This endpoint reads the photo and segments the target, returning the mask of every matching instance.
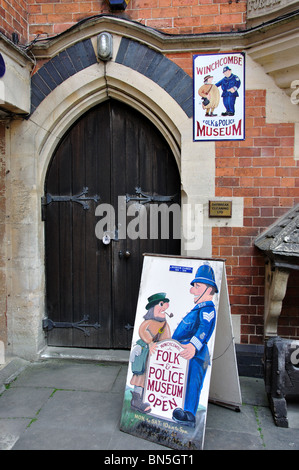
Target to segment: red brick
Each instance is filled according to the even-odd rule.
[[[273,178],[267,177],[262,177],[258,178],[254,178],[254,186],[259,187],[269,186],[272,187],[276,186],[280,186],[280,178],[274,177]]]
[[[252,163],[252,158],[244,157],[242,157],[238,159],[238,161],[239,167],[243,169],[247,167],[248,169],[248,167],[252,167],[253,166]]]
[[[294,132],[295,132],[294,128],[294,124],[287,124],[285,125],[281,125],[277,126],[275,130],[276,132],[275,136],[294,136]]]
[[[282,157],[293,157],[294,155],[294,147],[278,147],[280,148],[275,148],[275,156]]]
[[[215,17],[214,20],[215,24],[228,25],[241,24],[243,21],[243,16],[241,13],[238,13],[234,14],[222,14]]]
[[[237,186],[238,188],[239,184],[239,178],[235,178],[223,176],[216,178],[216,183],[218,186],[225,187],[230,186],[228,187]]]
[[[255,146],[264,147],[270,146],[272,147],[279,146],[281,142],[280,139],[280,138],[260,137],[261,138],[255,138],[254,140],[254,144]]]
[[[247,296],[240,296],[230,295],[230,300],[231,304],[235,305],[248,305],[249,303],[249,297]]]
[[[219,13],[219,5],[214,5],[216,4],[212,5],[205,5],[193,6],[192,9],[192,13],[194,16],[211,15],[218,15]]]
[[[264,343],[263,337],[261,332],[259,336],[257,335],[253,335],[255,336],[251,335],[249,337],[249,344],[251,344],[260,345]]]
[[[261,155],[261,151],[260,148],[256,147],[247,147],[243,148],[241,147],[236,149],[235,150],[235,155],[239,157],[256,157]]]
[[[236,197],[258,197],[259,195],[259,188],[243,187],[239,188],[234,188],[233,191],[233,196]]]
[[[262,172],[261,168],[255,168],[252,167],[248,168],[236,168],[235,171],[236,176],[240,176],[242,177],[247,176],[252,177],[256,176],[261,176],[261,172]]]
[[[220,237],[215,236],[213,239],[213,243],[217,245],[228,245],[226,244],[233,245],[237,245],[238,239],[235,237],[230,237],[230,238],[222,236],[223,237],[219,236]]]
[[[231,246],[220,246],[220,249],[219,256],[224,257],[232,256],[233,252],[233,250]]]
[[[256,237],[257,235],[256,229],[254,229],[243,227],[232,227],[232,235],[235,236],[247,236]]]
[[[215,196],[220,197],[232,197],[233,195],[233,190],[230,188],[224,187],[226,188],[216,188],[215,192]]]

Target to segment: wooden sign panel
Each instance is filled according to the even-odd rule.
[[[144,401],[150,403],[152,415],[164,419],[172,420],[173,410],[177,408],[183,408],[184,404],[188,367],[188,361],[179,354],[184,350],[178,341],[172,340],[165,340],[157,343],[157,346],[153,353],[148,359],[146,378],[144,392]]]
[[[227,292],[224,261],[151,255],[145,255],[136,314],[120,427],[122,431],[150,440],[174,449],[194,450],[203,448],[204,436],[215,340],[219,315],[222,329],[217,350],[217,367],[224,375],[224,380],[213,380],[213,401],[229,404],[232,396],[234,405],[238,406],[241,402],[234,351]],[[222,382],[225,387],[222,391]]]

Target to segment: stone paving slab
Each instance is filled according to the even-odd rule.
[[[0,450],[11,450],[15,444],[19,439],[20,436],[25,432],[26,428],[30,425],[31,419],[29,418],[23,418],[15,419],[8,418],[10,419],[4,419],[0,418]]]
[[[122,363],[104,363],[55,359],[48,359],[34,363],[28,363],[26,368],[22,362],[19,375],[13,365],[5,379],[5,385],[0,393],[0,450],[95,450],[116,451],[120,450],[167,451],[167,448],[146,440],[140,439],[119,430],[127,370],[127,365]],[[240,413],[209,403],[207,417],[204,450],[299,450],[299,412],[295,403],[290,411],[290,428],[279,428],[275,426],[265,393],[263,380],[244,377],[240,377],[243,402]]]
[[[92,363],[74,363],[70,361],[53,360],[48,362],[34,363],[23,372],[19,377],[17,381],[12,383],[11,387],[48,387],[57,389],[74,390],[104,391],[110,391],[121,370],[122,365],[111,365]]]
[[[209,450],[262,450],[263,447],[257,427],[255,414],[252,406],[243,405],[240,413],[232,410],[209,404],[208,408],[207,417],[204,449]]]
[[[49,398],[51,393],[51,389],[47,388],[24,387],[19,389],[16,388],[7,390],[0,396],[0,418],[30,418],[34,417],[47,401]]]
[[[299,429],[294,428],[290,427],[288,428],[284,428],[278,427],[274,424],[272,414],[269,407],[255,407],[256,411],[258,423],[258,427],[260,428],[260,433],[266,450],[299,450]],[[299,417],[298,408],[296,409],[297,422],[298,424]]]

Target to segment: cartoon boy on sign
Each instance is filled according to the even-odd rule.
[[[180,342],[184,349],[180,355],[189,361],[189,365],[184,408],[176,408],[173,412],[173,420],[186,426],[195,427],[196,420],[195,416],[199,403],[200,395],[208,366],[210,362],[210,357],[207,343],[212,335],[216,324],[216,312],[214,304],[212,300],[214,295],[218,290],[215,280],[214,272],[211,266],[204,264],[198,268],[195,278],[191,283],[190,293],[194,296],[194,307],[182,320],[174,331],[172,338]]]
[[[143,398],[148,355],[153,353],[157,345],[157,342],[166,339],[171,338],[171,331],[166,319],[166,314],[171,318],[173,314],[169,314],[165,311],[169,308],[169,300],[166,296],[166,293],[157,293],[148,297],[148,303],[146,307],[147,313],[143,316],[144,320],[140,326],[139,331],[140,338],[132,350],[130,356],[130,360],[132,367],[133,376],[130,382],[134,387],[132,394],[131,407],[134,409],[143,413],[149,413],[151,410],[149,403],[144,403]]]

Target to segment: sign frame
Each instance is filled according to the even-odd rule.
[[[241,52],[231,52],[229,53],[223,53],[201,54],[193,55],[193,142],[212,141],[238,141],[245,140],[245,53]]]
[[[242,403],[231,322],[224,260],[162,255],[145,254],[139,292],[123,405],[120,423],[120,430],[141,438],[175,449],[196,450],[203,450],[208,400],[239,411],[239,407]],[[158,354],[159,346],[153,347],[156,338],[158,346],[173,342],[178,343],[184,351],[188,349],[189,338],[184,343],[184,337],[180,335],[186,324],[190,325],[190,313],[196,311],[196,321],[192,313],[193,321],[197,322],[199,311],[206,324],[214,325],[205,339],[206,331],[200,330],[197,323],[196,331],[199,341],[192,339],[201,355],[188,357],[187,372],[187,381],[177,374],[169,378],[175,369],[170,367],[179,364],[169,355],[169,364],[164,363],[165,376],[161,367],[158,375],[152,370],[152,376],[156,381],[161,377],[164,382],[163,391],[165,402],[170,403],[171,415],[163,415],[160,396],[149,398],[146,394],[147,380],[151,363],[148,356],[157,354],[156,361],[168,361]],[[153,349],[148,351],[147,361],[140,372],[144,377],[143,382],[136,378],[135,357],[139,365],[142,354],[140,348],[137,354],[137,346],[145,332],[152,335],[148,341]],[[156,317],[148,317],[147,309],[154,306],[163,307],[167,317],[167,322],[161,319],[160,328],[148,323]],[[198,301],[193,289],[197,283],[202,284],[204,279],[211,281],[207,293],[212,295],[212,300]],[[176,408],[176,403],[171,407],[169,396],[174,383],[184,384],[184,390],[179,391],[184,403],[181,408]],[[152,381],[150,390],[160,392],[163,386],[157,387]],[[138,403],[133,400],[139,387],[140,398]],[[212,268],[212,277],[204,277],[202,273],[210,273]],[[165,337],[155,335],[158,330],[161,334],[165,333]],[[214,361],[217,375],[213,377]],[[180,395],[174,390],[171,397]],[[166,313],[169,308],[175,313]],[[192,406],[195,411],[189,415]],[[214,347],[217,354],[214,360]],[[216,332],[218,323],[220,331]],[[160,292],[164,287],[166,292]]]

